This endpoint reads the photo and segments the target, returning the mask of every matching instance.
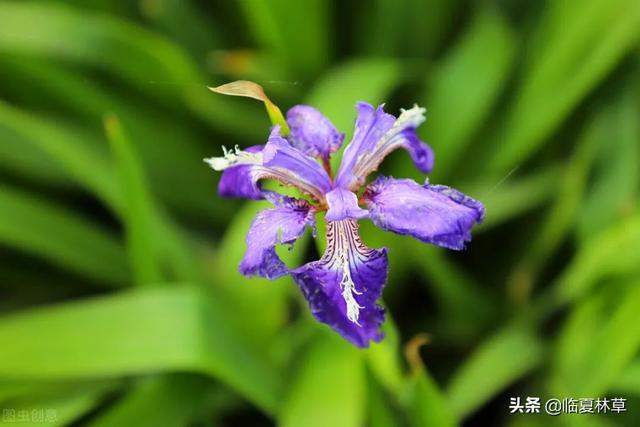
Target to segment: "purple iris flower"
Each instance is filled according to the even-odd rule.
[[[240,272],[247,276],[261,276],[272,280],[289,273],[298,285],[316,319],[327,324],[356,346],[367,347],[370,341],[380,341],[383,335],[379,329],[384,320],[384,309],[377,304],[386,281],[388,268],[386,248],[372,249],[363,244],[358,232],[358,220],[368,219],[382,229],[454,250],[461,250],[470,239],[472,226],[483,221],[484,209],[481,203],[451,188],[441,185],[419,184],[412,180],[379,176],[367,185],[367,179],[389,153],[399,148],[407,150],[417,168],[425,174],[433,168],[434,157],[431,148],[417,137],[416,129],[425,119],[425,110],[417,106],[401,112],[398,118],[361,101],[356,106],[358,114],[353,138],[345,149],[340,166],[334,177],[330,168],[330,155],[341,147],[344,137],[317,109],[299,104],[288,111],[285,120],[291,131],[286,137],[281,136],[279,126],[274,126],[266,144],[242,150],[225,151],[224,156],[204,159],[212,168],[219,171],[224,170],[219,183],[219,192],[222,196],[270,200],[275,206],[257,213],[246,238],[247,251],[240,265]],[[325,211],[327,247],[321,258],[291,270],[279,258],[275,250],[276,244],[292,244],[309,226],[315,235],[315,215]],[[273,179],[297,188],[308,197],[295,199],[261,188],[260,180]]]

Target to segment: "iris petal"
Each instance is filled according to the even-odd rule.
[[[482,204],[458,191],[447,186],[426,184],[422,186],[409,179],[395,179],[381,176],[369,185],[364,195],[369,212],[369,218],[380,228],[403,235],[410,235],[422,241],[455,250],[463,249],[466,241],[471,241],[471,228],[482,221],[484,217],[484,208]]]
[[[303,105],[296,105],[287,112],[286,119],[291,132],[288,138],[292,146],[313,157],[317,157],[328,160],[331,153],[337,151],[340,147],[344,139],[344,134],[339,132],[330,121],[319,111],[311,106]]]
[[[355,124],[354,136],[345,149],[338,172],[336,176],[336,184],[345,188],[350,188],[350,184],[358,179],[351,174],[363,153],[370,152],[376,144],[382,137],[393,125],[396,117],[384,112],[382,105],[375,109],[368,103],[360,102],[356,104],[356,109],[358,113]]]
[[[288,269],[275,252],[276,244],[291,244],[304,234],[306,225],[314,229],[314,212],[309,204],[304,201],[282,196],[275,208],[267,209],[258,213],[252,223],[246,238],[247,250],[240,265],[240,271],[243,275],[250,276],[256,275],[270,279],[275,279],[289,273]]]
[[[215,157],[204,160],[215,170],[226,170],[233,167],[244,166],[250,168],[243,171],[241,175],[249,177],[254,188],[258,188],[256,183],[262,179],[275,179],[285,184],[293,186],[319,200],[323,200],[324,194],[331,189],[331,180],[323,168],[312,158],[291,146],[287,140],[280,136],[278,126],[274,126],[267,143],[262,151],[256,152],[250,152],[246,150],[225,151],[225,157]]]
[[[257,183],[253,181],[251,173],[252,165],[237,165],[224,170],[221,175],[218,185],[218,194],[223,197],[236,198],[245,198],[255,200],[264,199],[263,194]],[[244,150],[250,153],[254,153],[261,152],[265,146],[262,145],[255,145]]]
[[[367,211],[359,207],[357,196],[353,192],[340,188],[336,188],[325,195],[328,205],[328,210],[325,217],[327,221],[337,221],[349,218],[354,219],[361,219],[367,216]]]
[[[290,272],[307,300],[312,313],[318,320],[330,326],[348,340],[359,347],[367,347],[370,341],[380,341],[383,335],[379,329],[384,320],[384,309],[375,303],[381,296],[387,277],[387,256],[386,249],[370,249],[361,242],[358,232],[357,221],[348,219],[343,221],[327,222],[327,247],[321,259],[309,263]]]
[[[356,107],[358,112],[354,137],[346,149],[336,179],[336,186],[353,190],[364,184],[366,178],[371,172],[375,171],[387,155],[399,148],[404,148],[409,152],[417,168],[424,173],[428,173],[433,167],[433,152],[428,145],[420,141],[415,131],[418,126],[425,121],[425,109],[415,106],[408,110],[403,110],[397,119],[392,115],[384,112],[382,105],[375,109],[368,103],[358,103]]]

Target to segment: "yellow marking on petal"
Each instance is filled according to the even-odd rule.
[[[282,113],[278,106],[273,103],[267,96],[262,86],[254,82],[242,80],[232,82],[214,87],[207,87],[213,92],[225,95],[245,97],[252,98],[263,102],[272,123],[280,126],[280,133],[283,137],[289,135],[290,130]]]

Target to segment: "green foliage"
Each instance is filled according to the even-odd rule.
[[[54,2],[3,0],[0,9],[0,408],[21,411],[56,408],[55,425],[134,426],[238,425],[418,427],[492,424],[515,426],[547,425],[546,416],[508,416],[508,397],[627,397],[630,414],[607,417],[558,417],[552,425],[636,426],[640,420],[632,411],[640,402],[640,215],[638,211],[640,151],[640,8],[635,0],[598,0],[526,3],[398,0],[340,2],[335,0],[204,2],[170,0]],[[269,203],[222,200],[216,193],[217,176],[201,161],[226,147],[263,144],[271,122],[260,103],[211,93],[208,89],[237,79],[256,80],[282,112],[300,102],[318,107],[350,140],[357,101],[386,104],[390,113],[417,103],[427,108],[428,122],[418,131],[435,149],[436,167],[429,180],[458,188],[485,203],[487,216],[465,253],[454,253],[381,231],[363,220],[362,238],[370,247],[389,247],[390,273],[384,296],[387,318],[384,341],[360,351],[314,320],[292,279],[246,279],[237,271],[251,219]],[[323,222],[314,243],[309,232],[290,249],[277,248],[288,266],[299,266],[324,249]],[[405,153],[395,153],[381,166],[382,173],[422,180]]]
[[[423,103],[428,106],[429,116],[428,121],[423,130],[423,134],[431,143],[438,156],[437,175],[442,176],[454,169],[468,145],[472,143],[474,134],[487,118],[504,85],[508,82],[508,73],[514,61],[517,38],[500,15],[494,11],[482,12],[474,21],[438,65],[426,83],[427,93]],[[451,116],[456,117],[455,126],[451,126]]]
[[[95,427],[144,426],[182,426],[198,416],[200,412],[215,406],[216,396],[216,388],[213,382],[201,376],[182,374],[167,374],[167,375],[149,378],[144,378],[137,384],[115,405],[94,421],[91,425]]]
[[[62,207],[46,199],[39,198],[3,184],[0,188],[0,239],[5,247],[16,249],[31,256],[44,259],[62,268],[68,268],[90,279],[98,280],[107,286],[120,286],[127,283],[129,275],[122,243],[107,230],[100,226],[91,222],[77,213]]]
[[[259,406],[272,411],[276,405],[280,386],[280,377],[276,375],[275,368],[270,366],[246,345],[225,319],[222,311],[211,297],[190,286],[184,285],[179,287],[164,287],[155,291],[131,292],[18,313],[0,318],[0,336],[12,344],[3,351],[0,376],[10,379],[47,379],[70,380],[140,374],[174,370],[200,372],[220,378],[253,399]]]
[[[155,239],[152,227],[156,221],[150,195],[148,191],[146,182],[140,170],[135,157],[117,119],[109,115],[105,120],[105,129],[117,166],[116,178],[119,183],[119,191],[123,196],[124,201],[122,214],[126,233],[127,246],[136,284],[145,284],[162,282],[162,274],[153,248]]]
[[[408,413],[412,424],[429,426],[434,425],[446,427],[457,426],[456,416],[442,392],[430,374],[425,368],[420,358],[419,352],[419,346],[428,343],[428,338],[422,335],[418,335],[407,344],[406,351],[406,355],[412,370],[412,376],[408,382],[406,395],[405,397],[408,401]]]
[[[449,403],[456,414],[462,418],[477,408],[493,395],[534,368],[542,360],[542,345],[538,339],[528,328],[518,325],[510,325],[486,340],[469,358],[458,370],[450,382],[447,392]]]
[[[328,425],[344,427],[354,427],[363,425],[365,414],[366,380],[362,362],[362,354],[355,348],[332,334],[325,333],[314,337],[314,341],[298,363],[297,370],[290,372],[291,384],[280,412],[279,424],[283,426],[295,426],[304,425],[321,427]]]

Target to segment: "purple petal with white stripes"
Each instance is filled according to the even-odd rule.
[[[344,220],[335,222],[327,221],[327,247],[321,259],[310,263],[291,271],[292,275],[308,302],[311,311],[317,320],[330,326],[348,340],[359,347],[367,347],[370,341],[380,341],[383,336],[380,327],[384,320],[384,309],[375,303],[381,296],[387,277],[387,256],[386,249],[371,249],[364,245],[359,237],[357,220]]]
[[[357,103],[358,116],[356,120],[354,137],[345,150],[341,164],[336,177],[335,186],[354,190],[365,183],[366,178],[371,172],[375,171],[387,155],[399,148],[403,148],[408,151],[417,168],[424,173],[430,172],[433,167],[434,159],[433,153],[430,147],[419,139],[415,130],[425,119],[425,109],[416,106],[407,110],[403,110],[397,119],[392,115],[384,112],[382,105],[375,109],[369,103]]]
[[[229,175],[229,181],[249,177],[255,191],[258,191],[257,182],[262,179],[273,179],[295,187],[319,201],[324,199],[324,194],[331,190],[331,180],[324,169],[311,157],[291,146],[289,142],[280,135],[278,126],[274,126],[267,143],[262,151],[252,152],[245,150],[224,150],[224,156],[204,159],[215,170],[226,170],[243,166],[248,168],[236,170],[236,175]],[[245,194],[253,194],[245,190]],[[227,185],[223,188],[227,190]]]

